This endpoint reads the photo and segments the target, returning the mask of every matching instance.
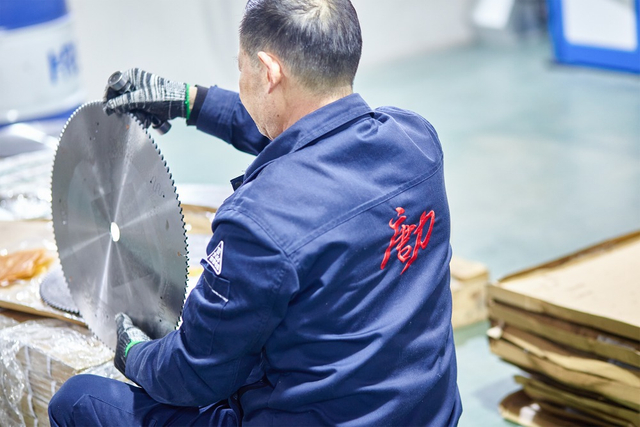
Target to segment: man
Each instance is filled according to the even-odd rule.
[[[118,97],[108,91],[105,109],[165,120],[184,116],[188,123],[257,156],[241,179],[234,181],[236,189],[220,208],[212,224],[213,235],[202,263],[205,271],[185,303],[181,328],[161,339],[150,340],[124,315],[118,316],[118,344],[115,365],[142,388],[92,376],[77,376],[68,381],[50,403],[51,425],[310,425],[455,425],[461,413],[451,321],[449,215],[443,178],[442,151],[434,128],[417,114],[396,108],[372,109],[351,89],[361,53],[361,35],[357,15],[349,0],[252,0],[247,4],[240,30],[240,95],[214,87],[206,89],[169,81],[139,70],[127,71],[134,92]]]

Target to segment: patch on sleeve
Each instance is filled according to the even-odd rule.
[[[216,275],[220,275],[222,268],[223,253],[224,245],[224,241],[220,241],[220,242],[211,254],[208,255],[206,259],[207,263],[212,267]]]

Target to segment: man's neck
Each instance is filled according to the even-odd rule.
[[[347,96],[353,93],[352,87],[348,86],[336,91],[328,95],[321,96],[315,95],[304,94],[291,97],[285,105],[281,123],[280,130],[273,138],[282,133],[302,118],[321,108]]]

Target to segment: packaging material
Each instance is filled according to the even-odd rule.
[[[550,340],[564,343],[573,348],[593,354],[603,358],[610,359],[640,368],[640,344],[637,340],[633,340],[618,336],[585,326],[572,323],[550,316],[535,313],[506,305],[493,300],[489,307],[489,314],[491,318],[498,319],[507,324]]]
[[[505,398],[500,409],[504,417],[514,422],[527,426],[566,425],[611,425],[640,426],[640,309],[640,269],[636,266],[640,255],[640,231],[604,242],[551,262],[511,275],[488,287],[488,306],[492,327],[488,332],[491,352],[529,373],[531,377],[515,376],[524,389]]]
[[[509,395],[500,403],[499,410],[502,416],[506,419],[521,426],[532,427],[572,427],[579,426],[602,427],[609,427],[627,424],[613,424],[597,420],[590,416],[577,411],[571,411],[566,408],[556,406],[551,404],[539,403],[530,398],[524,391],[520,390]]]
[[[187,234],[196,235],[211,236],[211,224],[216,211],[226,198],[232,194],[232,189],[230,185],[192,184],[176,184],[176,188],[183,212]]]
[[[636,267],[640,256],[640,231],[595,246],[552,262],[501,279],[498,285],[489,287],[489,295],[492,300],[537,313],[545,314],[574,323],[590,327],[634,340],[640,339],[640,277],[640,269]]]
[[[452,322],[454,329],[465,326],[487,319],[486,289],[489,282],[489,272],[486,266],[481,263],[453,256],[450,263],[451,279],[451,288],[453,303]]]
[[[8,314],[7,316],[8,310],[2,309],[0,309],[0,330],[2,330],[9,327],[17,325],[20,322]]]
[[[85,325],[81,317],[52,307],[42,301],[39,290],[40,284],[46,273],[46,269],[31,280],[15,280],[11,282],[10,286],[0,287],[0,307],[26,313],[55,318],[83,325]],[[23,251],[32,249],[45,250],[48,257],[54,260],[53,265],[57,258],[57,254],[53,234],[53,228],[50,221],[0,221],[0,251],[7,253],[12,253],[16,251]]]
[[[0,417],[3,426],[49,426],[47,410],[49,400],[65,381],[72,376],[81,373],[91,373],[121,380],[125,380],[113,366],[113,352],[93,336],[89,330],[84,327],[53,319],[44,319],[30,320],[20,323],[6,316],[7,327],[0,330],[0,409]],[[4,317],[4,313],[0,313],[0,318]]]
[[[638,425],[638,414],[635,412],[617,404],[613,401],[600,398],[593,394],[586,393],[581,390],[568,387],[556,382],[551,381],[544,377],[534,375],[530,378],[518,375],[514,378],[518,384],[522,385],[526,394],[537,401],[544,402],[558,406],[567,408],[573,411],[578,411],[608,422],[612,425]]]
[[[635,411],[640,411],[640,388],[637,383],[640,379],[638,373],[607,362],[580,357],[561,350],[557,352],[558,347],[545,340],[535,339],[525,333],[520,333],[510,330],[509,332],[501,331],[499,339],[491,338],[490,343],[491,351],[509,362],[526,370],[540,373],[564,384],[603,396]],[[492,337],[498,337],[494,328],[490,333]]]
[[[32,125],[21,124],[8,126],[4,128],[0,127],[0,220],[4,221],[44,219],[51,218],[51,188],[50,184],[51,172],[55,150],[50,148],[41,148],[35,151],[12,155],[12,151],[25,149],[25,141],[33,139],[43,142],[32,141],[31,145],[39,144],[43,147],[51,145],[51,139],[57,143],[57,138],[50,137],[39,129],[34,129]],[[58,136],[63,123],[55,131]]]
[[[42,279],[42,275],[32,280],[17,282],[10,286],[5,288],[0,288],[0,307],[18,311],[67,321],[80,325],[85,325],[84,321],[80,316],[54,308],[45,303],[41,298],[39,290],[40,282]]]
[[[211,224],[216,211],[205,207],[184,204],[180,203],[183,211],[186,230],[188,234],[212,235]]]
[[[52,224],[50,221],[25,221],[0,221],[0,251],[5,254],[12,252],[17,251],[35,248],[44,248],[54,254],[56,250]]]
[[[19,280],[29,280],[45,272],[54,259],[47,251],[45,247],[36,248],[12,252],[0,253],[0,286],[10,286],[12,282]]]

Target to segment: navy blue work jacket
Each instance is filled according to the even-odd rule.
[[[425,119],[412,112],[388,107],[372,110],[358,94],[349,95],[304,117],[271,142],[260,135],[236,94],[214,87],[209,90],[196,126],[246,152],[259,154],[246,172],[243,184],[222,204],[212,224],[213,235],[202,263],[205,271],[184,305],[182,327],[162,339],[134,345],[128,356],[125,372],[156,400],[174,405],[203,406],[234,396],[241,403],[244,425],[358,425],[362,426],[455,425],[462,411],[456,380],[456,364],[451,322],[450,262],[450,220],[443,176],[443,153],[435,130]]]

